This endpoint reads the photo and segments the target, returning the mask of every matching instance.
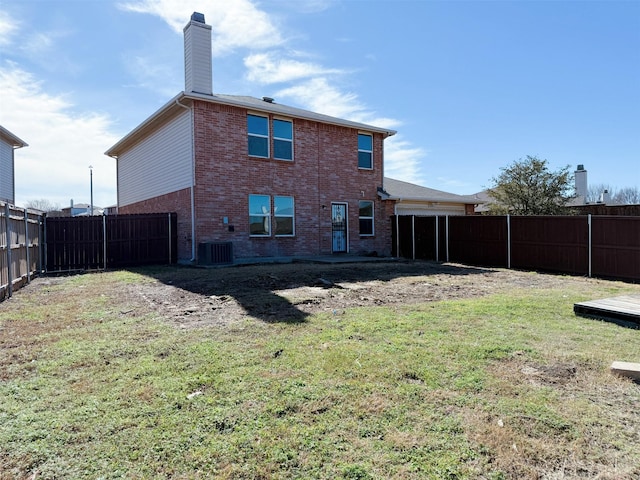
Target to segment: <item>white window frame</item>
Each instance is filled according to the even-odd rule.
[[[295,198],[290,195],[273,195],[273,211],[274,225],[273,232],[275,237],[295,237]],[[278,214],[276,210],[276,198],[290,198],[292,203],[292,215],[286,215]],[[291,218],[292,224],[292,233],[288,234],[277,234],[277,218]]]
[[[294,161],[294,123],[292,119],[277,117],[272,118],[272,124],[276,121],[286,122],[291,125],[291,139],[287,138],[277,137],[275,134],[275,127],[272,125],[273,139],[274,144],[273,147],[273,158],[277,160],[288,161]],[[276,140],[284,142],[289,142],[291,145],[291,158],[281,158],[274,156],[276,155],[275,142]]]
[[[252,112],[247,112],[247,147],[248,156],[256,158],[270,158],[271,151],[271,147],[270,132],[271,134],[269,116]],[[267,154],[266,156],[251,154],[249,151],[249,137],[266,138],[267,140]],[[249,132],[248,127],[248,120],[249,116],[258,117],[266,119],[267,131],[267,135],[258,134]]]
[[[374,138],[371,133],[363,132],[358,132],[358,168],[364,170],[373,170],[374,162],[374,156],[373,152],[374,142]],[[370,157],[371,165],[368,167],[364,167],[360,166],[360,162],[359,160],[360,156],[360,152],[369,153]],[[365,136],[370,137],[371,141],[371,150],[360,149],[360,141],[359,143],[360,136]]]
[[[248,199],[249,228],[249,233],[250,237],[259,238],[272,237],[271,215],[271,196],[263,194],[249,194]],[[266,213],[263,205],[263,212],[260,214],[253,213],[251,210],[251,197],[266,197],[268,200],[268,205]],[[266,219],[266,226],[267,234],[251,234],[251,217],[263,217],[263,223]]]

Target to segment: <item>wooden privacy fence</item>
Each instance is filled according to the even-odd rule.
[[[177,213],[159,213],[157,214],[113,215],[81,217],[58,217],[44,218],[46,269],[47,273],[83,270],[92,270],[141,265],[175,263],[177,259]]]
[[[38,213],[0,202],[0,300],[11,297],[14,291],[30,281],[33,276],[42,271],[43,267],[41,260],[42,216]]]
[[[433,216],[429,217],[409,216],[392,217],[393,255],[407,258],[457,262],[474,265],[549,271],[636,281],[640,281],[640,217],[606,216],[588,216]]]

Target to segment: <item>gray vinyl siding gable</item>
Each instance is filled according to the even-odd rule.
[[[190,187],[192,183],[192,133],[191,110],[185,110],[141,141],[118,157],[118,206],[124,206]]]
[[[14,151],[13,146],[0,139],[0,200],[10,203],[14,203]]]

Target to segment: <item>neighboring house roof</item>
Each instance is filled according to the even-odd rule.
[[[0,125],[0,137],[7,143],[11,145],[15,148],[20,148],[28,146],[28,144]]]
[[[403,201],[449,202],[453,203],[474,204],[482,203],[481,199],[474,195],[459,195],[429,188],[407,182],[385,177],[383,181],[384,190],[389,194],[389,199]]]
[[[73,206],[68,206],[61,209],[63,211],[70,211],[71,209],[78,210],[89,210],[91,207],[91,205],[86,203],[74,203]],[[101,210],[102,208],[96,205],[93,205],[94,212],[96,210]]]
[[[176,113],[187,106],[186,102],[197,100],[245,108],[256,111],[279,114],[329,124],[364,130],[370,132],[383,134],[385,138],[394,135],[396,131],[334,117],[276,103],[270,98],[261,99],[249,96],[243,96],[219,94],[210,95],[181,92],[173,98],[104,153],[109,156],[116,157],[122,152],[143,138],[157,126],[165,121]]]

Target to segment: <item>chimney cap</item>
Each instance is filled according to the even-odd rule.
[[[578,166],[577,164],[577,170],[580,171],[584,171],[585,169],[584,170],[584,166],[583,164],[579,164]]]
[[[193,12],[192,16],[191,14],[191,20],[200,23],[205,23],[205,18],[203,13],[196,12]]]

